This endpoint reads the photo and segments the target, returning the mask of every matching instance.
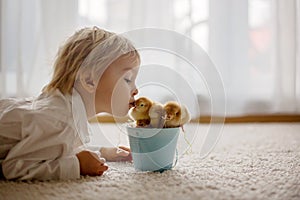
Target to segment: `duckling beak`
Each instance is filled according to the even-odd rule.
[[[166,120],[168,121],[173,119],[174,118],[173,115],[169,114],[168,113],[165,117]]]
[[[166,114],[162,116],[162,120],[163,119],[167,121],[170,121],[173,117],[169,114]]]

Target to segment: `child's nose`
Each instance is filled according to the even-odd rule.
[[[138,90],[135,88],[133,91],[132,89],[131,96],[134,96],[138,94]]]

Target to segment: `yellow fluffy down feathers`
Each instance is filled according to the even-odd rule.
[[[166,102],[164,105],[158,102],[153,101],[145,97],[141,97],[135,101],[135,106],[129,110],[129,115],[131,119],[135,121],[137,127],[160,128],[171,128],[183,126],[184,124],[189,122],[191,118],[188,110],[185,105],[181,105],[177,102],[173,101]]]

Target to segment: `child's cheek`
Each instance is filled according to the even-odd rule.
[[[114,90],[112,97],[112,114],[119,116],[125,116],[128,112],[129,108],[130,94],[130,86],[129,88],[128,84],[120,83],[119,81],[119,83],[115,89]]]

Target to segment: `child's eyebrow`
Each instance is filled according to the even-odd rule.
[[[131,67],[126,67],[128,68],[124,68],[123,71],[128,71],[134,69]]]
[[[138,67],[127,67],[122,70],[124,71],[133,71],[137,70]]]

